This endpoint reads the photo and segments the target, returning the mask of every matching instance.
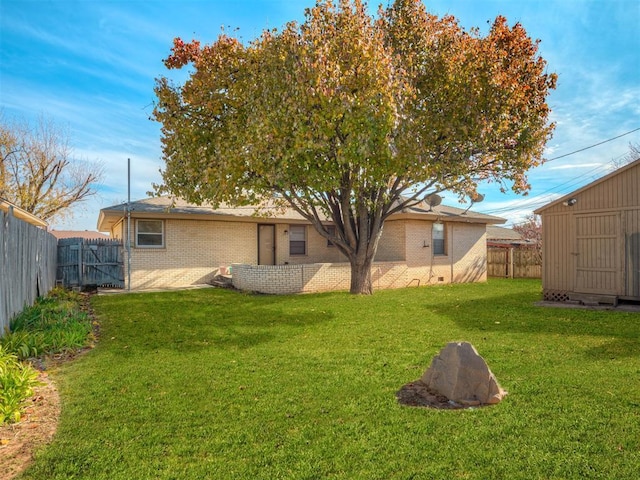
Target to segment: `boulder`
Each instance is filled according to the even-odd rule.
[[[451,342],[444,347],[437,356],[433,358],[431,365],[420,379],[429,389],[446,397],[451,401],[464,405],[498,404],[507,393],[499,385],[495,377],[484,360],[469,342]]]

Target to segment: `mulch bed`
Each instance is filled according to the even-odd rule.
[[[423,407],[436,409],[453,410],[461,409],[476,408],[477,406],[464,405],[451,401],[446,397],[432,390],[421,379],[404,385],[396,394],[399,403],[403,405],[415,407]]]
[[[60,401],[57,389],[51,380],[45,372],[41,372],[38,379],[42,384],[34,389],[35,393],[31,399],[20,422],[0,426],[0,470],[3,479],[8,480],[12,479],[24,470],[32,460],[34,451],[51,441],[56,431],[60,412]]]

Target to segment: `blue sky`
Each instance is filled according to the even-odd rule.
[[[154,78],[170,74],[162,64],[176,36],[210,43],[219,35],[221,26],[248,42],[266,28],[280,27],[290,20],[304,20],[304,9],[313,5],[314,0],[54,0],[0,0],[0,106],[5,116],[25,118],[33,122],[43,114],[69,130],[70,141],[78,161],[103,161],[106,175],[97,195],[77,208],[72,220],[52,224],[56,229],[95,229],[99,209],[127,200],[127,158],[131,158],[131,199],[145,198],[153,182],[159,182],[161,168],[160,125],[148,119],[152,111]],[[553,139],[547,144],[546,157],[552,159],[635,130],[637,131],[579,153],[555,160],[528,172],[532,189],[528,197],[501,194],[495,185],[482,185],[485,201],[474,206],[474,210],[507,218],[509,224],[520,221],[530,211],[609,172],[613,161],[627,154],[630,143],[640,143],[640,0],[441,0],[424,2],[431,14],[454,14],[465,28],[479,26],[484,32],[498,13],[506,16],[510,24],[521,22],[532,38],[541,38],[540,53],[548,62],[549,70],[559,74],[558,89],[548,98],[557,127]],[[457,198],[445,195],[445,203],[457,206]]]

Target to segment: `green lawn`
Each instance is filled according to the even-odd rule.
[[[54,442],[38,454],[35,462],[22,479],[324,479],[625,479],[640,478],[640,314],[534,307],[541,290],[539,281],[492,280],[486,284],[442,286],[377,292],[368,298],[341,293],[292,296],[254,296],[216,289],[93,297],[93,305],[102,325],[96,349],[52,373],[60,388],[63,405],[62,418]],[[510,394],[497,406],[468,410],[443,411],[400,406],[394,395],[404,384],[418,378],[447,341],[470,340]]]

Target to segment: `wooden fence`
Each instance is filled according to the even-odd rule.
[[[65,287],[79,287],[94,286],[118,288],[124,288],[124,272],[122,250],[123,245],[120,240],[106,239],[94,239],[70,238],[58,240],[58,254],[57,279],[62,282]]]
[[[9,327],[12,317],[34,302],[38,296],[46,295],[55,285],[56,269],[57,242],[55,237],[46,231],[14,217],[11,212],[0,211],[0,336],[4,335],[5,329]]]
[[[487,252],[487,274],[491,277],[514,278],[541,278],[542,274],[542,257],[540,248],[530,247],[488,247]]]

